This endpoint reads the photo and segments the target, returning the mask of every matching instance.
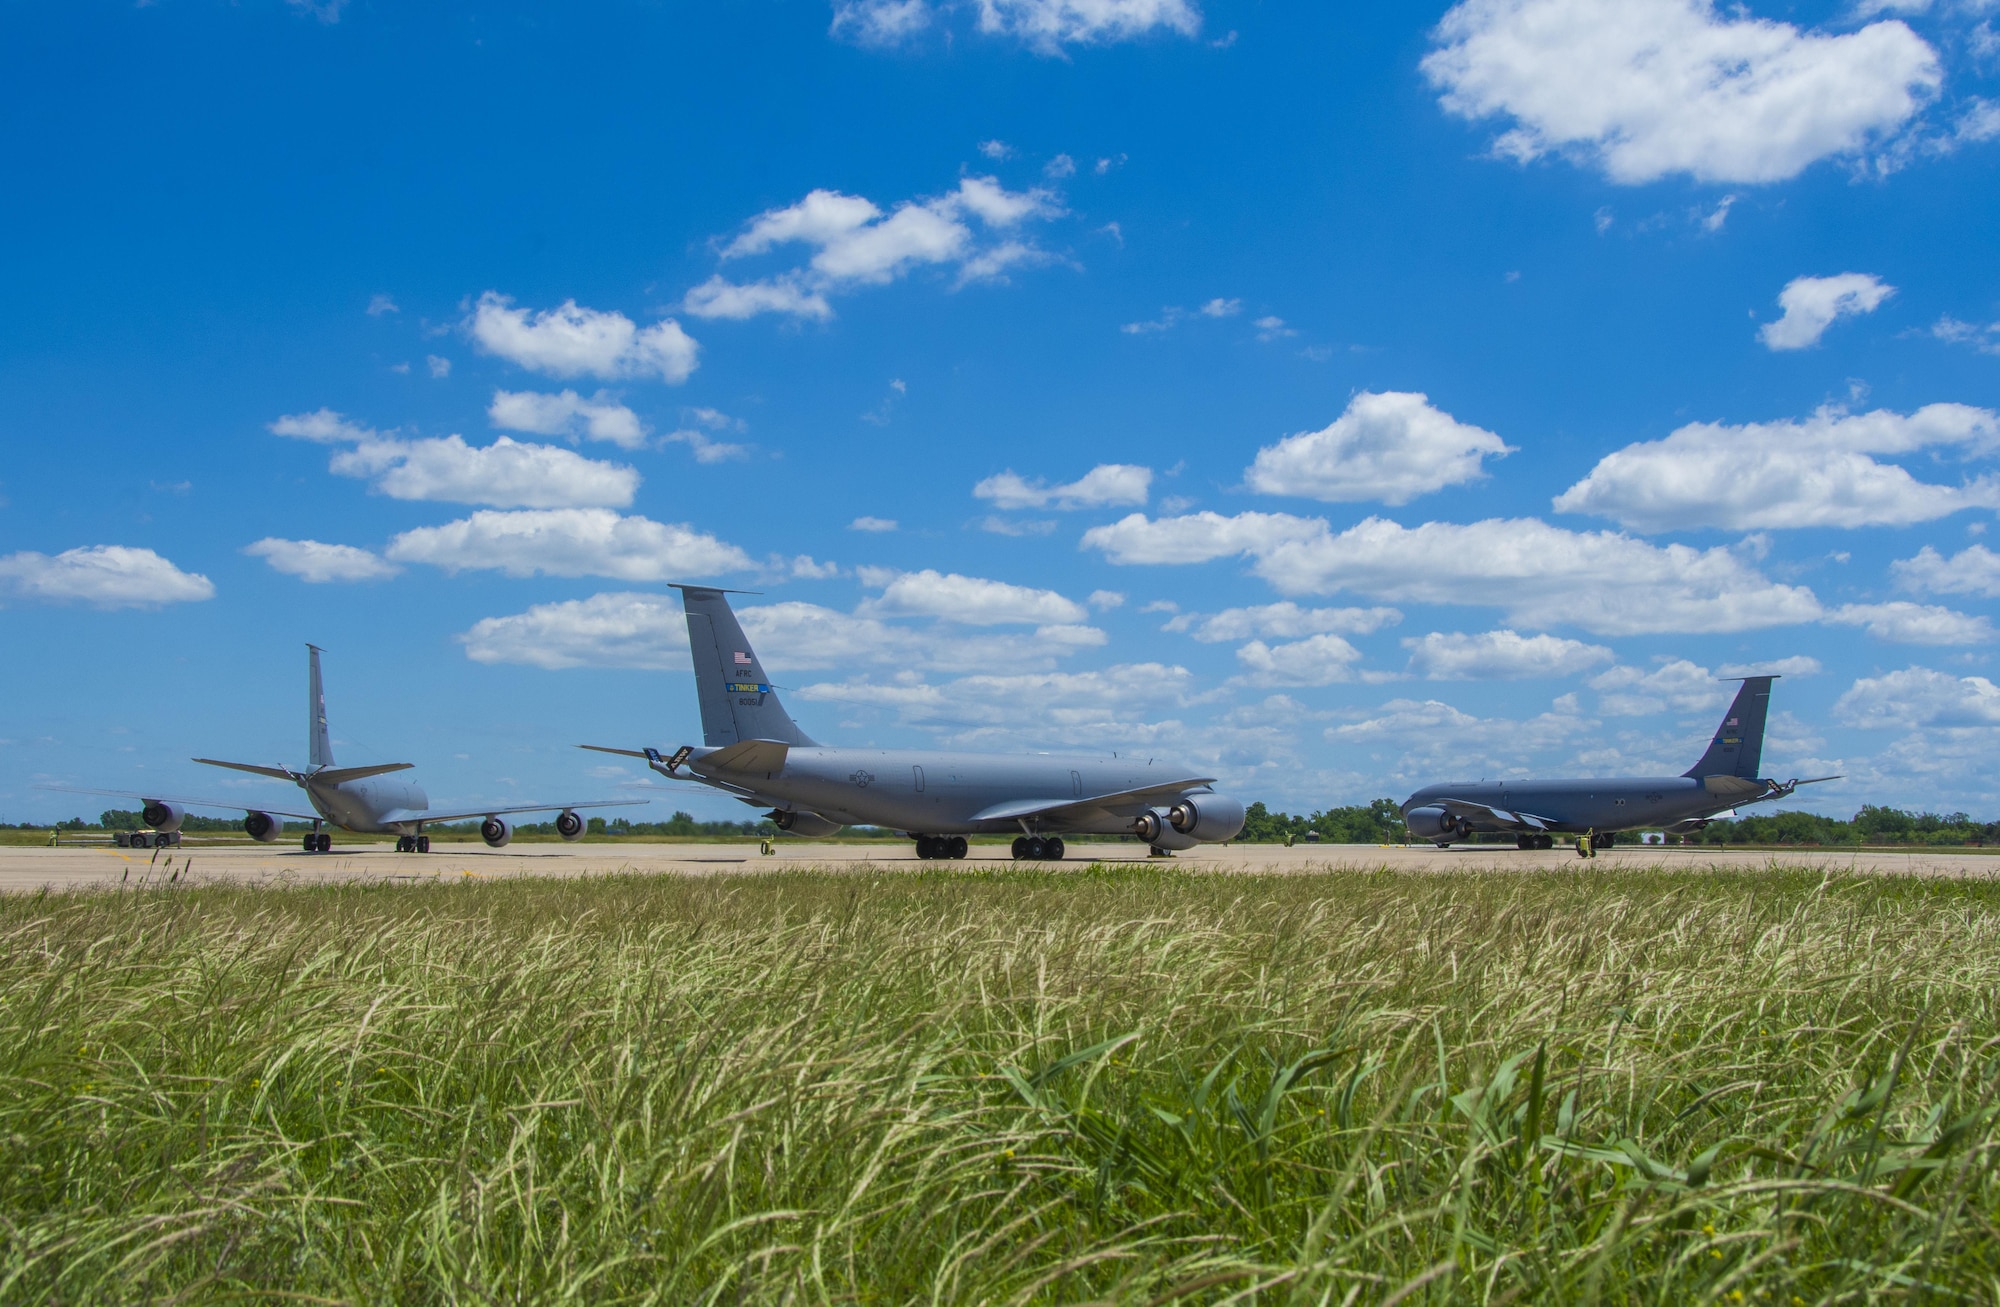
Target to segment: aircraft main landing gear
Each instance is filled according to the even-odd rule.
[[[964,859],[969,851],[968,841],[962,836],[938,836],[918,835],[916,839],[916,852],[919,859]]]
[[[1012,845],[1012,856],[1017,860],[1061,860],[1065,854],[1065,845],[1060,837],[1023,836],[1015,838]]]
[[[331,837],[329,833],[323,832],[307,833],[302,840],[302,850],[309,853],[314,852],[325,853],[331,850]]]
[[[399,836],[396,845],[397,853],[426,853],[430,852],[428,836]]]
[[[1547,850],[1553,848],[1554,842],[1553,837],[1547,834],[1534,834],[1524,833],[1517,836],[1517,848],[1524,850]]]

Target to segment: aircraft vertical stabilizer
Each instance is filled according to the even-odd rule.
[[[816,747],[782,707],[756,655],[721,590],[683,585],[674,587],[681,591],[686,614],[705,744],[714,748],[754,739],[773,740],[800,747]]]
[[[308,644],[309,654],[309,746],[308,767],[313,771],[332,766],[334,759],[331,751],[323,690],[319,647]]]
[[[1683,775],[1689,778],[1702,779],[1713,776],[1731,776],[1751,781],[1758,777],[1771,687],[1774,676],[1743,677],[1741,687],[1701,760]]]

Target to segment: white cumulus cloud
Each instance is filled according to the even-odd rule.
[[[1571,532],[1535,519],[1493,519],[1467,524],[1431,522],[1412,528],[1372,517],[1336,535],[1323,519],[1248,513],[1230,517],[1206,513],[1150,521],[1141,513],[1084,533],[1083,547],[1102,549],[1113,563],[1193,563],[1236,554],[1254,557],[1254,571],[1284,594],[1333,594],[1345,590],[1383,600],[1499,607],[1519,626],[1575,625],[1604,636],[1669,631],[1727,631],[1815,621],[1823,610],[1809,589],[1773,583],[1729,548],[1657,547],[1616,532]]]
[[[1976,544],[1946,559],[1932,546],[1926,545],[1913,558],[1891,562],[1891,572],[1901,587],[1918,592],[1968,594],[1988,598],[2000,598],[2000,554]]]
[[[969,625],[1029,624],[1034,625],[1073,625],[1087,621],[1088,608],[1054,591],[1027,587],[1004,582],[927,569],[917,572],[895,574],[883,584],[881,596],[864,602],[858,611],[871,616],[931,616]]]
[[[1938,728],[1950,731],[2000,727],[2000,688],[1981,675],[1960,677],[1927,668],[1915,666],[1871,678],[1859,678],[1834,706],[1835,718],[1856,727],[1882,729]]]
[[[1787,283],[1777,299],[1783,316],[1760,327],[1759,338],[1772,351],[1795,351],[1817,345],[1826,330],[1839,318],[1871,313],[1896,291],[1873,274],[1845,273],[1826,277],[1800,276]]]
[[[1939,518],[1966,508],[2000,506],[2000,484],[1986,476],[1955,487],[1919,481],[1898,465],[1880,462],[1870,455],[1900,455],[1941,447],[1986,452],[2000,439],[2000,415],[1961,404],[1932,404],[1905,416],[1884,409],[1858,415],[1827,407],[1805,420],[1747,424],[1691,423],[1660,441],[1633,444],[1604,457],[1587,476],[1553,500],[1556,510],[1608,517],[1636,530],[1658,531],[1708,526],[1728,530],[1909,524]]]
[[[493,569],[511,576],[603,576],[631,582],[658,582],[749,569],[754,563],[742,550],[684,524],[664,524],[639,516],[622,516],[609,509],[482,511],[455,522],[405,531],[394,538],[385,552],[394,561],[429,564],[450,571]]]
[[[1239,647],[1235,654],[1257,687],[1268,689],[1284,686],[1322,686],[1354,679],[1353,665],[1363,657],[1348,641],[1335,634],[1319,634],[1298,641],[1272,646],[1258,639]]]
[[[568,388],[556,394],[496,390],[488,410],[489,421],[497,428],[547,436],[577,436],[580,432],[593,440],[608,442],[627,449],[638,449],[645,443],[646,430],[634,412],[601,392],[588,400]]]
[[[833,317],[833,311],[822,291],[804,289],[795,275],[747,283],[733,283],[717,273],[687,293],[683,305],[687,312],[701,318],[741,320],[767,313],[783,314],[801,318],[824,320]]]
[[[1896,643],[1950,646],[1988,643],[1996,634],[1987,616],[1961,613],[1947,608],[1904,601],[1873,604],[1848,604],[1829,611],[1823,619],[1832,624],[1860,626],[1876,637]]]
[[[1458,421],[1430,404],[1424,393],[1362,392],[1352,399],[1341,416],[1323,430],[1293,435],[1259,451],[1245,478],[1248,487],[1267,494],[1307,497],[1330,502],[1377,501],[1398,506],[1420,495],[1483,477],[1482,460],[1514,452],[1495,433]]]
[[[1670,709],[1681,714],[1704,714],[1722,708],[1737,690],[1733,685],[1716,679],[1715,673],[1686,659],[1663,658],[1651,672],[1626,665],[1614,666],[1590,679],[1589,685],[1600,692],[1599,711],[1606,716],[1645,716]]]
[[[246,555],[262,558],[275,570],[315,584],[380,580],[397,575],[402,569],[370,551],[356,546],[267,537],[243,548]]]
[[[76,602],[104,609],[159,607],[171,603],[200,601],[212,598],[216,589],[205,575],[185,572],[151,549],[111,545],[77,547],[52,556],[27,550],[0,557],[0,597],[52,603]]]
[[[928,27],[933,18],[929,0],[836,0],[829,35],[865,46],[886,47],[898,45]]]
[[[482,619],[458,637],[472,660],[483,663],[525,664],[553,670],[579,666],[614,667],[680,671],[688,666],[686,623],[680,602],[669,596],[627,592],[599,594],[586,599],[536,605],[520,614]]]
[[[499,437],[490,446],[472,447],[456,434],[439,439],[367,441],[335,455],[328,466],[335,474],[372,479],[375,491],[397,499],[442,501],[508,508],[620,507],[630,504],[641,478],[631,467],[587,459],[569,449]]]
[[[1735,11],[1719,12],[1712,0],[1466,0],[1444,15],[1422,67],[1448,111],[1470,120],[1504,116],[1514,124],[1495,141],[1496,153],[1524,161],[1554,153],[1597,163],[1613,181],[1635,185],[1682,173],[1703,181],[1755,183],[1785,180],[1824,158],[1855,155],[1904,131],[1937,91],[1943,78],[1935,51],[1901,21],[1881,21],[1847,33],[1825,34]]]
[[[979,30],[1018,37],[1037,49],[1051,52],[1066,44],[1089,44],[1134,39],[1161,30],[1191,38],[1200,31],[1200,12],[1187,0],[979,0]]]
[[[1054,194],[1045,190],[1009,191],[993,177],[964,176],[953,190],[936,197],[902,202],[886,213],[870,199],[826,189],[813,190],[797,203],[759,214],[719,251],[725,262],[764,255],[795,244],[811,249],[807,263],[751,282],[733,282],[719,274],[688,293],[683,305],[689,313],[705,317],[746,318],[769,312],[816,319],[831,317],[828,294],[895,281],[914,269],[927,266],[956,266],[959,284],[1000,278],[1011,266],[1048,261],[1046,253],[1016,234],[1028,220],[1052,218],[1062,212]]]
[[[789,671],[845,666],[894,667],[897,681],[862,689],[851,698],[867,704],[896,700],[896,707],[927,697],[929,691],[909,688],[923,670],[953,672],[1046,668],[1084,649],[1101,647],[1103,634],[1086,627],[1052,626],[1021,634],[949,634],[797,601],[738,607],[738,617],[768,670]],[[680,671],[688,667],[685,619],[680,602],[670,595],[624,592],[534,606],[521,613],[483,619],[458,637],[472,659],[483,662],[524,664],[552,669],[583,666]],[[805,692],[801,698],[850,697],[822,693]]]
[[[541,313],[514,307],[511,298],[489,290],[481,296],[467,325],[476,343],[485,351],[528,369],[560,377],[590,375],[602,378],[657,378],[673,385],[684,381],[696,368],[699,345],[670,317],[642,329],[621,313],[579,307],[572,299]]]
[[[1520,679],[1569,676],[1613,659],[1611,649],[1546,634],[1524,636],[1507,628],[1475,634],[1434,632],[1401,641],[1411,654],[1411,671],[1431,680],[1475,680]]]
[[[349,421],[343,415],[328,408],[322,408],[313,412],[281,416],[268,425],[268,429],[277,435],[320,443],[344,443],[375,439],[378,434],[375,430]]]
[[[1288,600],[1270,604],[1229,609],[1210,615],[1191,613],[1177,615],[1164,624],[1163,630],[1188,633],[1199,642],[1216,643],[1256,637],[1294,638],[1317,634],[1365,635],[1402,620],[1402,614],[1394,608],[1382,607],[1306,608]]]
[[[1153,473],[1148,467],[1123,464],[1099,464],[1075,482],[1050,486],[1039,479],[1030,481],[1009,470],[980,481],[974,488],[973,495],[1003,509],[1053,508],[1064,509],[1110,506],[1143,505],[1147,500]]]
[[[1114,523],[1091,528],[1082,536],[1082,547],[1102,550],[1114,564],[1177,564],[1196,563],[1239,554],[1261,555],[1288,541],[1306,540],[1325,534],[1326,522],[1287,514],[1247,512],[1229,517],[1207,510],[1193,514],[1155,519],[1136,512]]]

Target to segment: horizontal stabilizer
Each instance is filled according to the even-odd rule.
[[[302,779],[300,774],[284,768],[241,763],[201,758],[191,759],[198,763],[246,772],[283,780],[296,782]]]
[[[753,739],[726,746],[692,760],[693,769],[699,772],[718,770],[747,775],[751,774],[768,776],[783,770],[791,746],[783,741],[763,739]]]
[[[1767,789],[1766,781],[1723,774],[1711,774],[1702,778],[1703,787],[1706,792],[1719,798],[1743,799],[1760,794]]]
[[[643,759],[648,757],[647,751],[611,747],[607,746],[577,745],[581,749],[595,751]]]
[[[414,763],[393,763],[341,768],[325,768],[310,774],[308,779],[314,782],[335,784],[412,768]]]
[[[1082,799],[1054,798],[1013,800],[993,805],[975,814],[973,821],[1017,820],[1028,817],[1054,817],[1097,809],[1110,809],[1123,815],[1137,815],[1140,810],[1155,804],[1180,799],[1188,790],[1212,784],[1215,778],[1187,778],[1131,790],[1108,793]]]

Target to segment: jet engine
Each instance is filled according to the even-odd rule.
[[[1198,841],[1176,831],[1170,823],[1168,813],[1155,809],[1147,811],[1134,820],[1131,829],[1133,835],[1155,849],[1181,850],[1195,847]]]
[[[252,838],[260,842],[273,842],[283,838],[283,819],[276,815],[259,811],[252,811],[246,814],[243,824],[243,830]]]
[[[1168,821],[1175,831],[1201,843],[1220,843],[1234,838],[1243,827],[1246,813],[1242,802],[1219,795],[1202,794],[1184,799],[1168,810]]]
[[[1465,830],[1460,822],[1441,806],[1424,806],[1411,809],[1405,815],[1406,828],[1409,834],[1415,838],[1444,843],[1463,834]]]
[[[183,808],[170,802],[155,800],[146,803],[141,812],[142,820],[150,827],[161,832],[175,832],[179,830],[186,814]]]
[[[831,836],[839,831],[841,824],[814,812],[774,810],[766,815],[779,829],[793,835],[810,838]]]
[[[575,841],[581,838],[585,832],[585,822],[573,811],[565,810],[558,814],[554,824],[557,832],[565,841]]]
[[[489,847],[498,848],[503,847],[511,841],[513,830],[511,825],[505,818],[497,816],[489,816],[482,823],[479,830],[481,838]]]

